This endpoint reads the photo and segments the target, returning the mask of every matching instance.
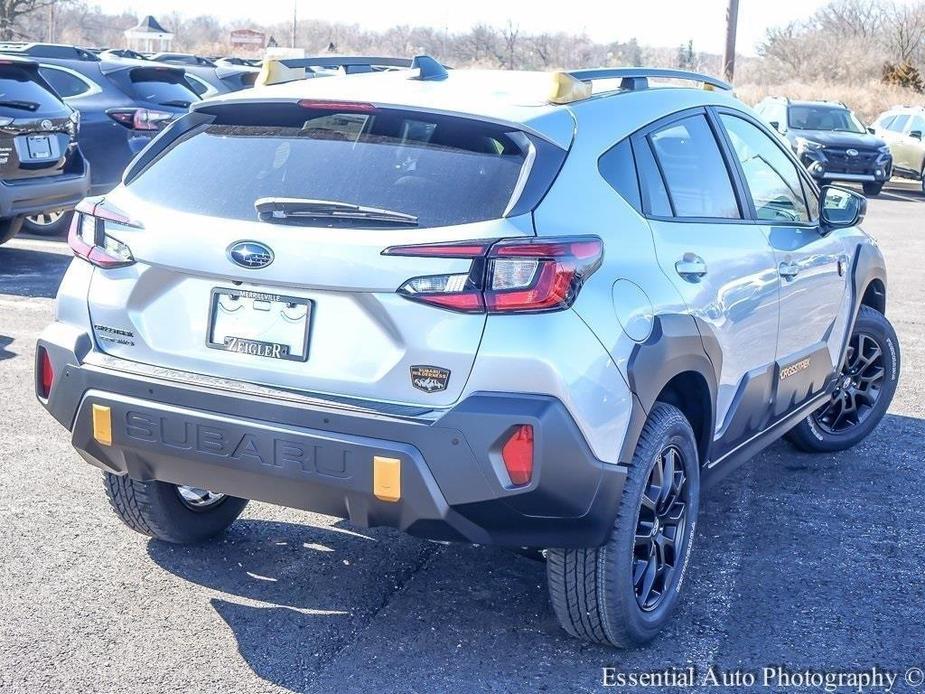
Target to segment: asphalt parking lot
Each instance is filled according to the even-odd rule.
[[[332,518],[254,503],[224,537],[199,547],[181,548],[150,541],[125,529],[107,507],[99,474],[70,450],[68,433],[47,416],[32,396],[34,338],[53,317],[53,294],[70,258],[64,243],[22,238],[0,248],[0,453],[0,690],[12,692],[282,692],[599,691],[604,665],[624,672],[687,668],[758,671],[769,664],[818,671],[925,668],[925,503],[925,324],[922,261],[925,256],[925,199],[909,186],[892,186],[871,203],[865,228],[882,243],[890,272],[889,314],[900,336],[904,361],[900,387],[889,415],[872,438],[847,454],[810,456],[779,443],[705,496],[685,602],[668,631],[647,649],[625,653],[583,644],[560,632],[546,597],[543,563],[491,547],[433,545],[387,530],[362,530]]]

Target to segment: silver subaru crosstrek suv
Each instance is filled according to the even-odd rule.
[[[858,227],[867,206],[862,196],[836,186],[819,189],[785,145],[718,80],[690,73],[632,68],[552,73],[449,71],[423,57],[408,70],[289,82],[198,103],[140,154],[111,195],[84,201],[70,231],[75,257],[60,286],[55,320],[38,340],[35,386],[41,403],[68,430],[81,457],[104,471],[104,488],[117,515],[133,530],[167,542],[198,542],[224,531],[253,499],[345,518],[358,526],[390,526],[424,538],[546,549],[549,590],[554,611],[569,634],[619,647],[652,639],[677,605],[694,541],[701,490],[784,434],[802,450],[831,452],[854,446],[877,426],[895,393],[900,363],[899,345],[885,314],[887,278],[879,247]]]

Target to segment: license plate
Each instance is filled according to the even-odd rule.
[[[27,139],[27,146],[29,155],[31,159],[47,159],[52,157],[50,137],[42,135],[40,136],[29,136]]]
[[[309,334],[312,309],[312,301],[302,298],[236,289],[217,288],[212,290],[207,347],[253,356],[294,361],[306,361],[308,356]]]

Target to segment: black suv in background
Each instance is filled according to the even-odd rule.
[[[771,97],[762,101],[754,109],[773,127],[786,138],[811,175],[821,184],[837,181],[861,182],[865,195],[877,196],[892,174],[892,156],[885,140],[871,133],[845,104],[822,101],[795,101],[785,98]]]
[[[0,57],[0,245],[19,233],[25,216],[45,211],[71,208],[87,194],[89,186],[89,170],[77,144],[79,114],[64,103],[40,74],[38,64],[32,60],[10,57]]]
[[[148,142],[173,120],[186,113],[190,104],[201,100],[189,87],[183,67],[115,57],[102,58],[90,51],[75,46],[43,43],[2,43],[0,47],[0,59],[10,56],[20,56],[38,63],[40,75],[68,105],[80,113],[80,148],[89,163],[92,175],[90,194],[104,194],[119,184],[124,168]],[[71,216],[69,211],[61,215],[61,208],[49,208],[46,213],[30,216],[25,223],[26,231],[46,235],[57,235],[66,230]]]

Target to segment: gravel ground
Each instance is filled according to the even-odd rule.
[[[53,314],[52,296],[69,257],[62,243],[22,239],[0,248],[0,398],[7,412],[0,429],[0,690],[7,692],[277,692],[598,691],[604,665],[626,673],[693,667],[718,673],[783,665],[793,670],[836,671],[925,667],[925,584],[921,563],[925,548],[925,477],[923,473],[925,322],[921,259],[925,257],[925,200],[909,187],[894,187],[871,203],[866,228],[881,242],[891,271],[889,314],[899,333],[904,360],[901,384],[889,416],[868,441],[844,454],[808,456],[780,442],[705,497],[685,602],[666,634],[644,650],[625,653],[583,644],[560,632],[546,599],[543,563],[491,547],[433,545],[387,530],[364,530],[328,517],[254,503],[222,539],[194,548],[178,548],[147,540],[124,528],[106,506],[99,474],[70,450],[68,434],[46,415],[31,394],[34,339]],[[892,691],[909,691],[901,681]]]

